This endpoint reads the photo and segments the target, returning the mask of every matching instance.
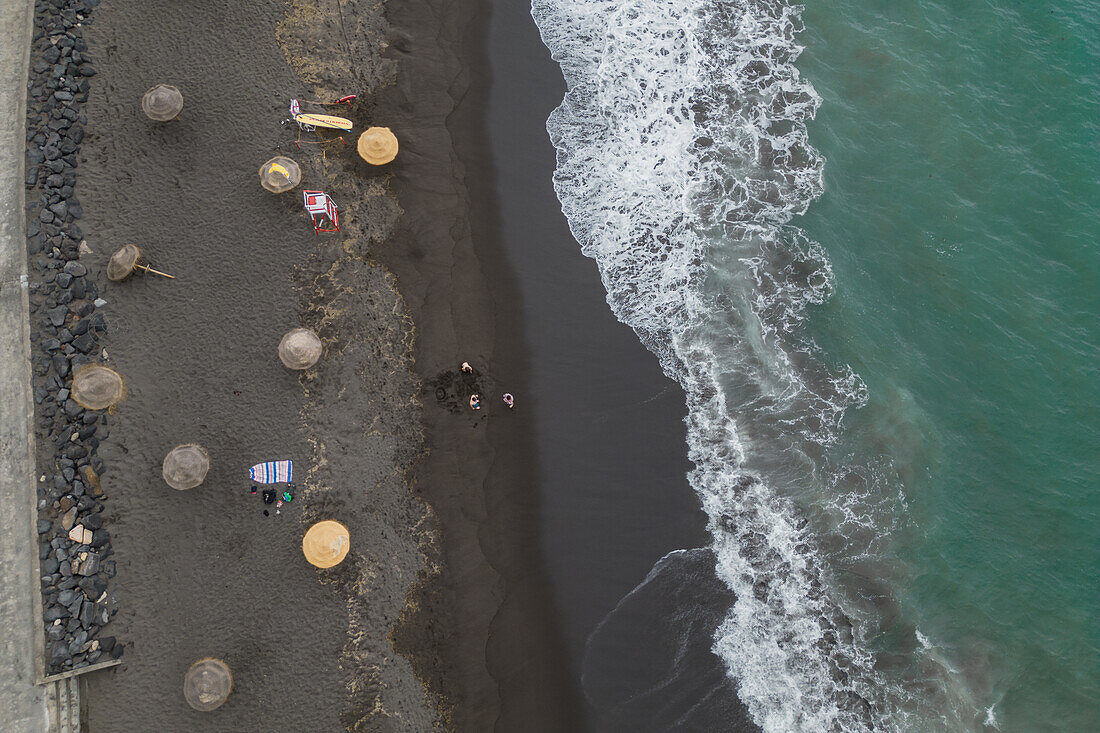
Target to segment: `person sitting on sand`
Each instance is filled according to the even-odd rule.
[[[503,401],[507,406],[511,410],[514,406],[514,399],[513,395],[509,393],[505,393],[503,396]]]
[[[470,398],[469,402],[471,410],[480,410],[480,400],[479,395],[473,394]]]
[[[461,366],[461,372],[471,374],[473,373],[473,369],[469,363],[464,361]]]

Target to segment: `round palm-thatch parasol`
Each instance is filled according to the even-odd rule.
[[[303,552],[308,562],[319,568],[330,568],[340,563],[348,554],[350,547],[350,537],[347,528],[339,522],[332,520],[324,520],[313,525],[309,528],[303,538]]]
[[[232,690],[233,682],[232,674],[227,664],[221,660],[208,657],[196,661],[185,674],[184,685],[184,696],[190,707],[200,711],[212,711],[225,702]]]
[[[160,84],[151,88],[144,94],[141,105],[144,112],[150,119],[163,122],[175,119],[183,109],[183,97],[179,89],[174,86],[165,84]]]
[[[113,281],[121,281],[128,277],[135,269],[143,254],[141,249],[135,244],[126,244],[119,248],[111,257],[107,266],[107,277]]]
[[[265,190],[275,193],[281,193],[292,189],[300,183],[302,175],[300,167],[293,159],[283,156],[276,156],[263,164],[259,170],[259,174],[261,185]]]
[[[279,357],[283,364],[289,368],[299,370],[306,369],[317,363],[321,356],[323,348],[321,340],[312,330],[304,328],[295,328],[285,334],[279,345],[278,351]]]
[[[197,444],[184,444],[175,447],[166,456],[162,465],[162,475],[167,484],[176,490],[187,490],[198,486],[203,482],[210,466],[209,456],[206,450]]]
[[[119,248],[108,261],[107,272],[108,280],[117,281],[126,280],[136,269],[174,279],[172,275],[153,269],[144,263],[144,254],[139,246],[132,244],[126,244]]]
[[[123,378],[111,368],[96,364],[89,364],[75,370],[70,395],[77,404],[86,409],[99,410],[113,407],[125,397],[125,384]]]
[[[358,153],[364,160],[373,165],[383,165],[393,161],[397,154],[399,146],[397,138],[388,127],[370,127],[360,135],[357,145]]]

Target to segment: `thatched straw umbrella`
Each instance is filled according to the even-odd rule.
[[[289,368],[299,370],[306,369],[317,363],[321,356],[323,348],[321,340],[314,331],[304,328],[296,328],[286,333],[279,344],[278,353],[279,357],[283,364]]]
[[[77,404],[86,409],[99,410],[113,407],[125,397],[125,386],[123,378],[111,368],[96,364],[89,364],[75,370],[70,395]]]
[[[144,112],[150,119],[161,122],[173,120],[179,115],[183,108],[183,97],[179,89],[172,85],[160,84],[151,88],[144,94],[141,105]]]
[[[126,244],[119,248],[108,261],[107,272],[108,279],[116,282],[124,280],[136,270],[140,270],[173,279],[175,276],[153,269],[144,262],[144,254],[139,246],[132,244]]]
[[[107,277],[113,281],[121,281],[127,278],[135,269],[143,254],[141,249],[137,245],[127,244],[119,248],[111,257],[107,266]]]
[[[206,450],[197,444],[184,444],[175,447],[166,456],[162,465],[162,475],[167,484],[176,490],[187,490],[198,486],[203,482],[210,466],[209,456]]]
[[[394,160],[398,152],[398,140],[388,127],[371,127],[362,133],[358,139],[357,148],[359,154],[364,160],[373,165],[383,165]]]
[[[350,537],[347,528],[339,522],[332,520],[325,520],[315,524],[309,528],[303,538],[303,552],[308,562],[319,568],[330,568],[340,563],[348,554],[350,547]]]
[[[283,156],[276,156],[263,164],[259,170],[259,174],[261,185],[265,190],[275,193],[281,193],[292,189],[300,183],[302,175],[300,167],[293,159]]]
[[[184,696],[190,707],[200,711],[211,711],[222,705],[232,691],[233,679],[230,669],[224,661],[208,657],[196,661],[185,674],[184,685]]]

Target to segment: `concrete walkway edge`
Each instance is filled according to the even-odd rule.
[[[0,729],[14,733],[43,733],[60,721],[51,721],[47,704],[50,688],[37,685],[44,673],[44,650],[36,525],[37,501],[35,479],[34,418],[31,385],[29,308],[25,233],[24,175],[25,147],[25,108],[34,8],[33,0],[0,0],[0,127],[0,590],[0,718]]]

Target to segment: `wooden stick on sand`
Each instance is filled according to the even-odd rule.
[[[148,273],[151,273],[163,276],[171,279],[175,279],[175,276],[156,270],[152,268],[147,265],[141,264],[143,265],[136,265],[136,268],[141,269]]]

